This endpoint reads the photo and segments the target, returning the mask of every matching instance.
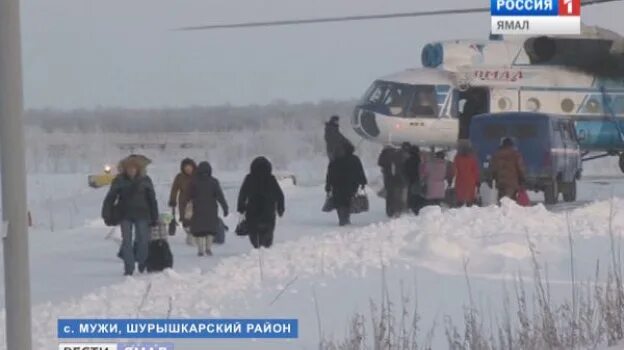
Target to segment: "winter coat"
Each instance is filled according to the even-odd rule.
[[[479,168],[477,159],[471,152],[466,154],[458,154],[454,160],[454,164],[456,177],[455,182],[456,198],[459,203],[474,203],[476,199],[476,194],[480,181]]]
[[[178,206],[178,211],[182,220],[184,217],[184,211],[186,206],[190,199],[190,185],[193,179],[193,175],[188,175],[184,172],[184,168],[188,165],[191,165],[195,170],[196,166],[195,163],[190,159],[187,158],[182,161],[180,167],[181,171],[176,176],[172,185],[169,198],[169,206],[174,207]]]
[[[324,138],[326,143],[327,153],[330,161],[340,156],[345,154],[345,150],[350,146],[353,146],[351,142],[340,132],[338,124],[331,122],[326,122],[325,125],[325,129]]]
[[[284,215],[285,207],[285,201],[283,192],[276,179],[272,174],[272,166],[269,160],[264,157],[258,157],[252,161],[250,168],[250,173],[245,177],[239,193],[237,207],[238,212],[245,215],[246,220],[249,230],[253,232],[257,232],[259,226],[272,227],[275,225],[276,217],[276,213],[280,216]]]
[[[446,186],[446,182],[453,177],[453,170],[448,161],[434,157],[424,162],[421,166],[421,180],[424,184],[426,189],[425,198],[428,200],[442,200],[445,198]]]
[[[408,152],[398,149],[387,147],[381,153],[378,159],[378,164],[381,168],[384,179],[384,183],[386,187],[390,186],[401,187],[407,186],[409,182],[407,173],[406,172],[406,163],[410,156]]]
[[[517,150],[512,147],[502,147],[496,152],[492,158],[490,167],[493,180],[496,180],[496,186],[499,192],[504,195],[513,198],[520,187],[520,183],[524,181],[525,173],[522,156]]]
[[[218,180],[212,177],[212,168],[208,162],[202,162],[199,165],[191,182],[189,192],[189,197],[193,204],[193,215],[190,221],[190,229],[192,234],[197,237],[209,235],[216,235],[219,228],[218,204],[220,205],[226,217],[228,213],[228,205],[226,201],[221,187]]]
[[[420,165],[421,163],[420,154],[416,153],[411,153],[405,162],[405,170],[404,170],[408,184],[411,185],[418,184],[420,180]]]
[[[350,207],[352,198],[355,196],[359,186],[366,186],[367,180],[360,159],[350,151],[347,155],[336,159],[329,164],[326,177],[326,191],[331,193],[336,207]]]
[[[385,181],[390,177],[392,166],[392,161],[393,153],[397,151],[391,147],[384,147],[379,156],[377,163],[380,168]]]
[[[148,221],[152,224],[157,223],[159,212],[153,183],[150,177],[146,173],[146,167],[149,163],[135,157],[129,157],[120,162],[119,168],[120,173],[115,177],[105,198],[102,209],[102,217],[107,224],[116,225],[122,221],[131,220],[129,221],[142,220]],[[129,165],[136,167],[140,172],[132,179],[126,174],[126,170]]]

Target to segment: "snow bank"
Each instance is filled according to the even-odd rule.
[[[534,243],[540,258],[548,261],[551,276],[564,277],[568,267],[568,253],[567,246],[569,227],[581,262],[599,257],[602,252],[594,250],[594,240],[609,241],[609,222],[614,233],[624,232],[624,200],[615,199],[611,201],[596,203],[567,213],[552,213],[540,205],[529,208],[521,208],[506,200],[501,207],[471,208],[444,210],[435,207],[425,208],[419,217],[407,217],[350,231],[335,230],[319,236],[305,236],[297,240],[278,244],[273,248],[225,258],[214,268],[204,271],[197,269],[185,272],[168,271],[164,273],[125,279],[123,283],[103,288],[77,299],[62,303],[37,305],[33,313],[36,349],[45,349],[56,340],[56,320],[60,317],[165,317],[170,314],[174,317],[212,317],[227,316],[233,305],[247,302],[246,297],[262,290],[262,286],[273,285],[278,289],[296,278],[318,279],[320,284],[327,277],[347,274],[361,278],[369,276],[369,271],[384,266],[425,266],[433,270],[451,274],[462,273],[463,262],[468,258],[470,273],[500,277],[527,268],[530,257],[527,247],[527,239]],[[349,292],[336,298],[350,298]],[[4,328],[4,316],[0,320],[0,329]]]
[[[530,252],[528,248],[529,241],[535,244],[535,252],[540,262],[547,263],[552,278],[566,278],[569,270],[569,251],[568,234],[572,234],[576,258],[583,263],[579,272],[583,274],[591,274],[597,258],[605,255],[594,247],[599,243],[604,243],[609,240],[609,222],[615,235],[624,232],[624,219],[621,214],[624,209],[624,201],[619,198],[612,201],[600,202],[565,213],[553,213],[540,204],[529,208],[521,208],[511,201],[504,200],[500,207],[495,206],[482,208],[454,209],[443,212],[437,207],[426,208],[419,219],[414,219],[415,228],[422,234],[413,235],[409,250],[411,256],[417,256],[420,265],[445,273],[462,273],[463,261],[469,261],[470,273],[498,276],[524,270],[530,271]]]
[[[280,244],[269,250],[252,251],[251,253],[223,259],[213,270],[207,271],[196,270],[184,273],[179,273],[171,270],[147,277],[129,278],[121,284],[103,288],[79,299],[57,304],[42,304],[34,309],[34,332],[37,350],[48,348],[50,343],[55,341],[57,319],[61,317],[166,317],[169,307],[175,317],[213,317],[224,316],[222,308],[232,303],[240,303],[243,293],[259,289],[262,283],[285,283],[293,278],[320,275],[331,275],[339,271],[350,271],[357,275],[365,275],[368,267],[379,267],[400,255],[400,250],[406,245],[404,239],[411,230],[405,221],[385,225],[376,225],[346,233],[332,232],[319,237],[305,237],[297,241]],[[143,298],[147,294],[146,302],[141,306]],[[371,244],[371,242],[384,242],[381,244]],[[4,323],[3,316],[0,323]]]

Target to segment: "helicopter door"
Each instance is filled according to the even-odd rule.
[[[458,104],[462,107],[459,116],[459,132],[458,139],[468,139],[470,126],[472,119],[475,115],[486,113],[489,111],[490,104],[489,102],[490,92],[488,88],[482,87],[472,87],[465,91],[460,92]]]

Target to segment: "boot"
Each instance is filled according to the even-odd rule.
[[[211,250],[212,242],[214,237],[211,235],[207,235],[209,236],[205,237],[205,252],[207,256],[212,256],[213,254]]]
[[[196,237],[196,243],[198,250],[198,256],[204,256],[204,254],[206,250],[206,237]]]
[[[345,226],[350,224],[350,208],[337,208],[337,212],[339,220],[339,226]]]
[[[186,240],[186,244],[190,246],[195,246],[195,243],[194,238],[191,233],[187,233]]]

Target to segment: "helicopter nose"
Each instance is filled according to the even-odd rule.
[[[354,112],[354,118],[353,123],[355,131],[362,137],[370,139],[378,137],[380,133],[377,123],[375,113],[371,111],[367,110],[363,108],[357,108]]]

